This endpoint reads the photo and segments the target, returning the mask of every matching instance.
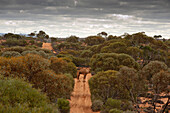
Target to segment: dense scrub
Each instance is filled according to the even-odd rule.
[[[70,98],[71,91],[73,90],[73,84],[74,86],[73,77],[75,73],[76,75],[76,68],[71,62],[67,63],[67,62],[61,59],[56,59],[56,64],[52,62],[49,60],[42,57],[38,55],[31,54],[27,54],[29,55],[24,56],[8,58],[0,57],[0,73],[4,75],[6,77],[17,77],[25,79],[25,81],[27,81],[33,84],[33,88],[34,87],[37,89],[41,89],[42,92],[46,93],[50,100],[54,102],[58,98]],[[61,69],[63,70],[59,70],[55,73],[56,69],[61,68],[59,67],[63,65],[66,66]],[[52,65],[56,67],[54,68],[51,67]],[[67,72],[63,72],[64,69]],[[58,66],[57,64],[58,62],[59,64]]]
[[[11,79],[1,78],[0,81],[0,99],[1,103],[0,104],[0,112],[7,113],[22,113],[24,112],[35,113],[39,112],[44,113],[50,112],[48,113],[59,113],[57,106],[58,105],[51,104],[46,95],[45,95],[41,93],[37,90],[33,88],[32,87],[31,85],[21,80],[17,79]]]
[[[28,54],[34,54],[42,56],[42,57],[47,59],[51,57],[52,56],[54,56],[52,52],[50,50],[42,49],[36,47],[36,48],[29,47],[25,47],[15,46],[17,47],[12,47],[4,49],[1,54],[1,56],[6,57],[11,57],[24,56]]]
[[[169,92],[170,78],[170,74],[167,68],[166,64],[163,63],[158,61],[153,61],[146,65],[143,69],[138,71],[133,68],[127,67],[121,67],[119,71],[110,70],[106,71],[100,71],[89,80],[89,84],[91,93],[92,105],[92,109],[95,111],[99,111],[100,109],[102,113],[107,113],[115,110],[112,109],[118,109],[114,112],[120,112],[130,110],[141,112],[142,107],[141,109],[138,105],[142,103],[141,102],[139,98],[142,94],[144,98],[148,91],[148,90],[152,92],[152,96],[147,98],[151,98],[149,105],[154,107],[150,110],[153,111],[158,108],[156,108],[157,103],[156,103],[159,98],[159,94],[163,93],[165,95],[169,98],[168,96]],[[118,104],[118,102],[114,102],[116,103],[114,104],[122,107],[116,107],[110,106],[112,102],[112,99],[116,99],[122,103]],[[166,108],[167,106],[168,100],[167,101],[164,105],[166,107],[162,107],[160,112],[163,113]],[[108,101],[109,97],[111,100]],[[118,111],[121,110],[123,111]]]
[[[16,77],[21,78],[28,82],[32,83],[34,88],[39,89],[46,94],[51,101],[55,102],[58,98],[69,98],[74,84],[73,77],[76,77],[76,66],[85,67],[91,66],[92,71],[96,73],[89,81],[92,101],[92,110],[96,111],[100,111],[103,113],[119,113],[123,112],[127,113],[140,112],[142,108],[138,105],[141,105],[140,96],[147,97],[149,90],[153,94],[149,94],[151,98],[148,104],[150,107],[150,111],[146,109],[144,110],[148,112],[152,112],[157,108],[157,100],[160,98],[158,94],[164,93],[167,97],[169,93],[168,86],[170,85],[170,81],[168,68],[170,67],[170,55],[169,51],[170,47],[170,40],[160,40],[156,38],[147,36],[144,32],[141,32],[130,35],[131,34],[125,34],[121,36],[113,36],[103,32],[100,33],[95,36],[89,36],[83,39],[75,36],[71,36],[65,39],[61,39],[51,38],[52,45],[56,53],[55,56],[50,50],[40,49],[37,46],[41,47],[43,42],[50,38],[44,31],[39,31],[39,34],[31,33],[30,37],[26,37],[9,33],[1,37],[2,40],[0,48],[0,55],[4,57],[0,57],[0,73],[7,77]],[[59,104],[59,110],[63,112],[69,112],[69,105],[68,101],[61,99],[57,103]],[[162,107],[160,113],[166,111],[166,107]],[[31,36],[37,36],[37,38],[31,38]],[[10,47],[12,46],[19,46],[17,47]],[[164,106],[168,103],[167,101]],[[18,105],[16,109],[18,109]]]
[[[70,61],[67,62],[66,59],[53,57],[51,58],[50,59],[50,63],[51,61],[50,68],[54,70],[56,74],[65,73],[70,73],[72,76],[73,77],[75,78],[77,74],[76,66]]]
[[[119,70],[122,66],[126,66],[136,68],[134,69],[139,69],[139,66],[137,62],[135,62],[135,60],[130,56],[126,54],[122,54],[110,53],[99,53],[101,54],[97,54],[92,57],[90,63],[92,70],[96,72],[102,71],[113,70]]]

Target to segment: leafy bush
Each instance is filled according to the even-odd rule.
[[[6,42],[4,42],[1,44],[9,47],[14,46],[25,46],[29,44],[24,40],[12,39],[7,39]]]
[[[77,70],[75,65],[71,62],[68,62],[62,59],[63,58],[57,58],[54,57],[50,58],[51,63],[50,68],[56,72],[58,74],[64,73],[62,74],[66,73],[69,73],[75,78],[77,74]]]
[[[139,69],[139,64],[136,62],[135,61],[132,57],[126,54],[122,54],[110,53],[102,53],[94,55],[93,56],[91,59],[90,63],[92,70],[96,72],[110,70],[118,70],[123,66],[133,67],[134,68]]]
[[[132,101],[137,103],[137,97],[141,94],[146,92],[147,90],[147,84],[146,80],[142,77],[138,75],[137,71],[135,69],[124,66],[125,67],[120,68],[120,69],[117,75],[119,77],[118,79],[120,84],[119,89],[120,87],[123,91],[128,92],[127,95],[128,96],[130,100],[134,100]]]
[[[73,84],[74,86],[73,78],[71,78],[71,75],[65,75],[61,74],[57,75],[51,70],[44,70],[38,73],[34,76],[33,77],[31,82],[35,88],[40,89],[43,91],[41,92],[45,92],[50,99],[51,101],[55,102],[57,98],[70,98],[71,93],[73,90]]]
[[[145,76],[148,80],[151,80],[152,76],[157,73],[161,71],[162,70],[167,71],[165,70],[169,70],[168,69],[167,65],[163,62],[157,61],[151,61],[151,62],[144,66],[142,70],[141,75]]]
[[[29,48],[19,46],[15,46],[15,47],[6,48],[6,51],[15,51],[21,53],[24,51],[31,50],[33,49]]]
[[[41,42],[36,42],[35,45],[39,46],[37,47],[42,47],[43,43]]]
[[[0,112],[7,113],[18,113],[29,112],[31,113],[40,112],[44,113],[49,112],[53,113],[52,112],[58,113],[58,110],[56,105],[49,104],[50,102],[45,95],[41,94],[39,91],[32,88],[31,85],[21,80],[7,79],[9,80],[4,79],[2,80],[1,78],[0,83],[0,102],[1,100],[0,108]]]
[[[68,50],[61,51],[59,54],[70,55],[75,56],[73,57],[78,57],[80,55],[80,51],[76,50],[72,50],[68,49]]]
[[[34,40],[30,40],[29,43],[31,43],[31,45],[35,44],[35,41]]]
[[[168,85],[170,85],[170,72],[163,71],[161,70],[160,72],[153,75],[151,79],[151,81],[153,85],[153,89],[156,94],[164,93],[165,95],[167,92],[167,95],[170,91],[170,89],[168,89]]]
[[[52,102],[56,100],[56,98],[62,98],[60,97],[66,98],[70,98],[71,93],[73,89],[74,83],[74,81],[72,75],[66,74],[66,75],[59,73],[56,75],[55,71],[49,70],[50,63],[48,59],[45,59],[38,55],[28,54],[28,55],[20,57],[16,57],[9,59],[2,57],[0,57],[0,73],[7,77],[16,77],[23,78],[27,81],[33,84],[34,87],[38,89],[41,89],[42,92],[45,92]],[[64,68],[66,71],[68,73],[67,68]],[[67,67],[67,61],[65,67]]]
[[[42,56],[42,57],[47,59],[47,58],[50,56],[43,51],[41,50],[39,51],[33,50],[31,51],[25,51],[21,53],[21,54],[25,56],[25,55],[29,54],[33,54]]]
[[[95,75],[89,80],[89,86],[90,88],[92,101],[94,100],[98,100],[98,99],[105,103],[108,98],[114,98],[122,96],[122,94],[119,87],[119,83],[118,79],[117,72],[113,70],[109,70],[104,72],[99,72]]]
[[[108,112],[111,113],[123,113],[123,111],[115,108],[116,109],[112,109]]]
[[[82,57],[87,57],[85,58],[90,57],[91,59],[92,55],[92,51],[90,50],[86,50],[82,51],[83,52],[79,55]]]
[[[121,106],[121,110],[125,111],[130,110],[134,110],[134,106],[132,102],[133,101],[125,100],[121,100],[122,102]]]
[[[10,59],[5,59],[7,58],[0,57],[1,61],[0,62],[0,69],[2,74],[6,76],[18,76],[22,78],[24,77],[25,78],[30,82],[33,76],[37,73],[43,70],[45,70],[49,68],[50,62],[46,59],[45,59],[38,55],[28,54],[29,55],[18,57],[14,57]]]
[[[106,40],[102,37],[100,36],[90,36],[86,38],[85,39],[85,43],[88,45],[92,46],[93,45],[97,45],[102,43]]]
[[[61,113],[69,113],[70,111],[69,101],[65,100],[67,99],[59,98],[57,101],[58,107]]]
[[[47,59],[49,56],[49,55],[45,53],[45,52],[41,50],[40,52],[39,50],[39,55],[43,56],[42,57]]]
[[[104,106],[103,106],[102,113],[108,113],[109,112],[110,113],[111,112],[111,113],[117,113],[118,112],[118,113],[122,111],[120,110],[121,109],[121,101],[120,100],[116,100],[116,99],[108,98],[107,101]],[[113,111],[115,111],[115,112],[113,112]],[[116,112],[116,111],[118,111]],[[114,110],[113,110],[114,109]],[[112,112],[111,111],[112,111]]]
[[[51,50],[45,49],[36,49],[36,51],[43,51],[48,54],[51,54],[52,53]]]
[[[7,52],[3,52],[1,56],[4,57],[17,57],[22,55],[18,52],[14,51],[5,51]]]
[[[67,40],[65,41],[75,43],[80,42],[78,41],[79,37],[73,36],[71,36],[65,39]]]
[[[126,49],[126,44],[122,42],[115,42],[110,44],[108,45],[110,46],[106,46],[101,49],[101,52],[104,53],[125,53]]]
[[[73,57],[73,63],[78,67],[82,66],[83,67],[89,65],[85,63],[87,63],[85,58],[75,57]]]
[[[31,51],[25,51],[21,53],[24,57],[26,55],[29,54],[33,54],[38,55],[40,54],[36,51],[35,50]]]
[[[73,43],[63,42],[65,43],[61,43],[57,45],[53,46],[54,50],[64,50],[69,49],[76,50],[80,49],[80,44],[78,43]]]
[[[103,105],[103,102],[100,100],[95,100],[92,102],[92,106],[91,107],[94,112],[100,111]]]
[[[20,72],[24,73],[28,81],[31,81],[32,77],[37,73],[42,71],[48,69],[50,64],[49,60],[45,59],[38,55],[29,54],[23,57],[23,66],[19,69],[21,70]]]

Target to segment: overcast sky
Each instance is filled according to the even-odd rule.
[[[138,32],[146,32],[147,35],[152,36],[157,35],[161,35],[166,38],[170,38],[170,0],[0,0],[0,33],[14,32],[19,33],[29,33],[35,31],[43,30],[44,31],[51,36],[60,37],[67,37],[71,35],[75,35],[81,37],[85,37],[91,35],[95,35],[103,30],[109,34],[116,35],[120,36],[126,32],[131,34]]]

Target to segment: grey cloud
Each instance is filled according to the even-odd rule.
[[[169,22],[170,24],[170,0],[0,0],[0,32],[8,31],[11,28],[7,28],[11,25],[4,24],[9,21],[13,22],[14,21],[18,22],[17,24],[18,28],[18,32],[23,32],[28,30],[30,32],[36,29],[45,29],[50,33],[56,35],[58,34],[63,36],[71,34],[71,31],[74,34],[83,36],[99,32],[101,31],[99,30],[111,32],[118,34],[126,32],[133,32],[143,30],[153,33],[152,31],[160,31],[160,33],[164,33],[164,36],[169,36],[168,34],[170,27]],[[52,30],[54,29],[58,29],[58,33]]]

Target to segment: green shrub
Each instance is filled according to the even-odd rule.
[[[63,68],[59,68],[65,70],[57,70],[60,71],[56,74],[52,69],[51,71],[49,67],[50,65],[50,61],[47,59],[45,59],[38,55],[28,54],[29,55],[19,57],[15,57],[11,58],[0,57],[0,73],[4,75],[6,77],[14,77],[25,78],[23,79],[31,83],[32,83],[34,88],[41,89],[42,92],[46,93],[50,100],[54,102],[56,99],[57,98],[70,98],[71,93],[73,89],[74,83],[73,76],[72,78],[71,72],[73,72],[73,70],[72,68],[77,68],[70,65],[71,68],[72,70],[69,71],[69,64],[65,61],[61,59],[61,61],[65,64]],[[64,71],[68,73],[69,74],[64,75],[64,74],[59,72]],[[63,65],[61,62],[58,63],[62,65],[56,65],[59,66],[55,68],[58,68]],[[57,60],[56,63],[58,62]]]
[[[71,83],[70,86],[72,83],[72,88],[74,88],[74,82],[75,84],[73,76],[71,74],[65,73],[64,75],[68,77]]]
[[[56,105],[49,104],[50,102],[47,97],[39,92],[39,91],[32,88],[31,85],[21,80],[7,79],[1,79],[0,82],[0,102],[1,100],[0,108],[0,112],[3,113],[35,113],[39,112],[44,113],[50,112],[48,113],[58,113],[58,110]]]
[[[71,75],[66,75],[60,74],[56,75],[52,70],[44,70],[34,75],[31,82],[36,89],[41,89],[42,92],[45,92],[52,102],[55,102],[57,98],[70,98],[71,93],[73,90],[73,84],[74,86],[73,78],[71,78]]]
[[[14,51],[5,51],[7,52],[3,52],[1,56],[4,57],[8,57],[6,58],[13,57],[17,57],[22,55],[18,52]]]
[[[116,109],[112,109],[108,112],[111,113],[123,113],[123,111],[115,108]]]
[[[133,103],[131,101],[127,100],[121,100],[122,102],[121,106],[121,110],[125,111],[128,110],[133,110],[134,108]]]
[[[36,51],[43,51],[48,54],[51,54],[52,53],[51,50],[47,49],[36,49]]]
[[[58,107],[60,112],[63,113],[69,113],[70,111],[69,101],[65,100],[67,99],[59,98],[57,101]]]
[[[7,39],[6,42],[4,42],[1,44],[9,47],[16,46],[25,46],[29,44],[24,40],[20,39],[18,39],[20,40],[16,39]]]
[[[39,47],[42,47],[43,43],[41,42],[36,42],[35,45]]]
[[[39,51],[33,50],[31,51],[25,51],[21,53],[21,54],[25,56],[25,55],[30,54],[34,54],[42,56],[42,57],[47,59],[47,58],[50,56],[43,51],[41,50]]]
[[[89,80],[89,86],[90,88],[92,101],[94,100],[98,100],[98,99],[103,101],[104,103],[106,102],[108,98],[114,98],[121,97],[125,94],[122,94],[121,88],[119,88],[119,84],[118,77],[116,74],[117,74],[117,71],[111,70],[110,70],[103,72],[99,72],[95,75]]]
[[[93,58],[92,56],[90,63],[92,70],[96,72],[110,70],[118,70],[123,66],[131,67],[132,68],[139,69],[139,64],[136,62],[135,61],[132,57],[126,54],[122,54],[110,53],[102,53],[98,54],[93,55]]]
[[[24,57],[26,55],[29,54],[33,54],[40,55],[39,52],[38,52],[34,50],[32,51],[25,51],[21,53]]]
[[[148,80],[151,80],[152,76],[157,73],[161,71],[162,70],[167,71],[168,70],[168,66],[163,62],[157,61],[151,61],[151,62],[144,66],[142,70],[141,75],[146,77]]]
[[[40,52],[39,50],[39,55],[43,56],[42,57],[47,59],[49,56],[49,55],[45,53],[45,52],[41,50]]]
[[[103,106],[102,113],[108,113],[109,112],[110,113],[111,112],[111,113],[114,113],[114,112],[111,112],[112,110],[114,111],[117,111],[112,109],[118,109],[119,112],[121,108],[121,101],[120,100],[112,99],[112,98],[108,98],[104,106]],[[115,113],[117,113],[117,112],[115,112]]]
[[[62,59],[63,58],[57,58],[54,57],[50,58],[51,63],[50,68],[56,72],[57,74],[61,74],[62,72],[62,74],[66,73],[70,73],[74,78],[77,76],[77,71],[76,67],[72,62],[68,62]]]
[[[88,36],[87,39],[86,37],[84,42],[88,45],[92,46],[93,45],[97,45],[102,43],[106,40],[102,37],[100,36]]]
[[[30,40],[29,43],[31,43],[31,45],[35,44],[35,41],[34,40]]]
[[[82,57],[86,57],[84,58],[90,57],[91,58],[93,53],[92,52],[91,50],[85,50],[83,51],[82,51],[80,55]]]
[[[11,47],[6,49],[6,51],[15,51],[21,53],[24,51],[26,51],[28,48],[23,47],[19,46],[14,46],[16,47]]]
[[[126,47],[127,47],[125,43],[121,42],[116,42],[109,44],[109,45],[102,48],[101,51],[103,53],[125,53],[126,49]]]
[[[91,107],[94,112],[100,111],[103,105],[103,102],[100,100],[95,100],[92,102],[92,106]]]
[[[77,67],[82,66],[86,66],[86,59],[84,58],[77,57],[73,57],[73,62]]]

